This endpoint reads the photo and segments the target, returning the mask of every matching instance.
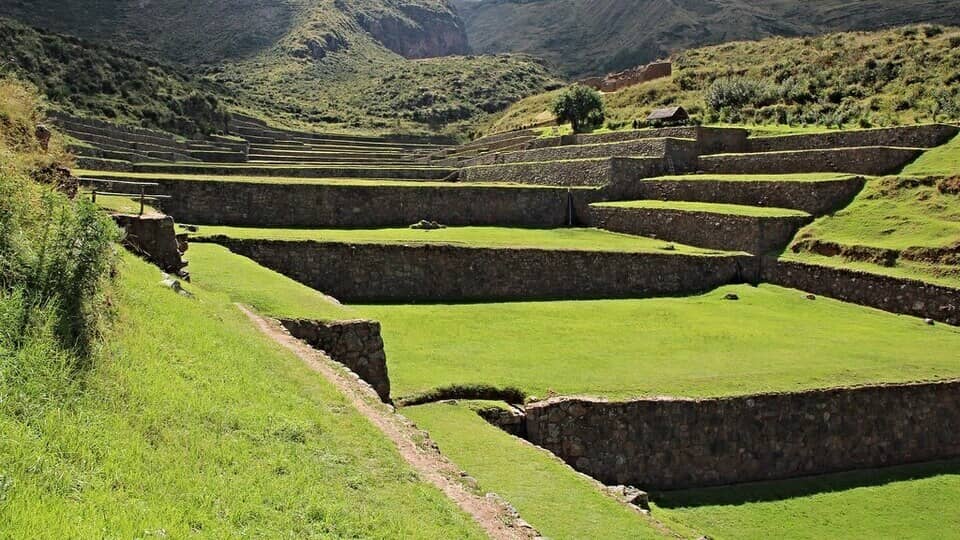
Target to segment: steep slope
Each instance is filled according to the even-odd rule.
[[[796,0],[639,0],[628,2],[616,0],[453,0],[466,23],[471,45],[479,52],[526,52],[545,58],[570,75],[598,74],[648,62],[681,49],[732,41],[775,36],[800,36],[835,31],[876,29],[921,22],[944,24],[960,24],[960,0],[924,0],[909,2],[878,0],[804,2]]]
[[[58,108],[69,113],[98,117],[186,134],[226,131],[228,116],[225,101],[225,88],[189,77],[170,66],[127,54],[117,50],[61,35],[40,32],[10,19],[0,18],[0,50],[4,51],[3,68],[34,85]]]
[[[557,83],[547,69],[533,58],[513,55],[493,57],[452,56],[469,53],[464,26],[450,6],[444,0],[199,0],[80,0],[65,6],[51,0],[0,0],[0,11],[37,26],[75,34],[130,52],[177,63],[236,92],[239,101],[251,100],[242,110],[314,125],[323,130],[406,131],[466,131],[477,119]]]
[[[674,77],[644,83],[604,96],[608,128],[621,128],[643,119],[656,107],[683,105],[696,119],[706,123],[788,124],[792,126],[871,127],[919,122],[960,121],[960,27],[912,26],[876,32],[846,32],[811,38],[770,38],[758,41],[738,42],[678,52],[674,57]],[[487,131],[506,131],[552,119],[549,110],[555,91],[524,99],[497,117]]]

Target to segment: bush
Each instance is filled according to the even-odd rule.
[[[769,84],[743,77],[726,77],[717,79],[713,82],[706,92],[705,99],[708,107],[716,111],[727,109],[739,110],[749,106],[761,107],[771,104],[775,101],[774,94]]]
[[[569,88],[556,98],[552,107],[552,112],[559,123],[570,123],[576,134],[603,124],[605,117],[603,100],[599,92],[592,88],[580,85],[576,85]]]

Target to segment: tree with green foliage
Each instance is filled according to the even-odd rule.
[[[552,111],[559,124],[570,122],[574,132],[579,133],[600,125],[604,122],[605,112],[603,100],[599,92],[592,88],[580,85],[576,85],[569,88],[557,97],[553,104]]]

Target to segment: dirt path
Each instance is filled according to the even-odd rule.
[[[323,376],[343,394],[363,416],[367,418],[395,444],[402,458],[420,474],[422,478],[434,485],[474,519],[491,538],[508,540],[538,538],[538,533],[494,497],[485,497],[471,492],[463,482],[460,469],[440,454],[435,445],[429,440],[423,441],[423,433],[388,406],[380,402],[374,391],[338,367],[325,355],[293,337],[277,322],[258,315],[248,308],[238,304],[239,309],[245,313],[261,331],[302,359],[310,368]]]

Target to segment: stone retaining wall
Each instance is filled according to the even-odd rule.
[[[112,214],[113,219],[124,232],[123,245],[131,252],[146,259],[157,266],[165,272],[178,275],[187,264],[182,259],[182,250],[186,247],[178,241],[173,218],[165,215],[154,215]]]
[[[949,458],[960,456],[960,381],[818,390],[804,392],[696,400],[674,399],[647,399],[628,402],[606,402],[583,399],[553,400],[529,405],[526,410],[527,439],[559,456],[575,468],[609,485],[628,484],[647,490],[679,489],[786,478]]]
[[[661,158],[603,158],[566,161],[542,162],[467,167],[461,170],[460,180],[467,182],[508,182],[526,184],[566,186],[590,186],[601,187],[615,182],[660,176],[668,172],[665,160]]]
[[[763,254],[782,251],[790,242],[800,228],[810,223],[813,218],[809,216],[785,217],[761,217],[677,209],[637,208],[621,207],[595,204],[590,206],[591,225],[611,231],[658,238],[667,241],[707,248],[734,251],[743,251],[754,254]]]
[[[564,188],[520,187],[424,186],[280,184],[208,181],[152,180],[160,184],[155,192],[170,195],[172,199],[160,201],[160,206],[180,222],[202,224],[259,227],[351,228],[404,227],[425,219],[451,226],[505,226],[539,228],[564,227],[569,221],[568,189]],[[575,212],[573,218],[578,220],[588,203],[599,199],[599,193],[591,189],[574,189]]]
[[[847,179],[811,182],[803,181],[727,181],[692,178],[688,180],[649,180],[632,183],[623,196],[627,199],[643,199],[700,202],[797,209],[818,216],[829,214],[847,206],[865,186],[864,177],[852,177]]]
[[[842,269],[792,261],[781,260],[772,257],[763,259],[761,278],[765,282],[800,290],[891,312],[932,319],[953,325],[960,325],[960,289],[935,285],[916,280],[886,276],[848,269]]]
[[[920,156],[923,150],[915,149],[884,147],[864,147],[822,150],[812,150],[766,153],[742,154],[725,154],[701,156],[699,160],[699,170],[706,173],[729,174],[788,174],[818,172],[836,172],[877,176],[897,173],[905,166]]]
[[[655,138],[663,138],[694,139],[698,141],[699,153],[704,154],[746,152],[748,148],[747,141],[748,133],[746,129],[732,128],[712,128],[697,126],[685,126],[650,129],[618,131],[599,134],[577,134],[535,139],[529,143],[529,148],[543,148],[570,145],[582,145],[624,142],[640,139]]]
[[[372,387],[384,402],[390,402],[390,384],[380,325],[378,321],[360,320],[327,322],[321,321],[297,319],[285,319],[280,322],[293,336],[326,353],[334,360],[344,365]]]
[[[224,236],[193,240],[215,242],[302,283],[347,302],[485,301],[491,300],[622,298],[703,292],[725,284],[756,280],[758,262],[750,256],[700,256],[663,253],[630,253],[521,249],[472,248],[449,245],[386,245],[231,239]]]
[[[377,178],[415,180],[440,180],[455,172],[455,169],[440,168],[380,167],[375,166],[361,167],[313,166],[293,167],[278,167],[249,165],[239,166],[189,165],[135,164],[134,172],[144,173],[209,175],[216,176],[249,176],[299,178]]]
[[[748,152],[763,152],[853,147],[886,146],[916,148],[932,148],[946,143],[960,131],[957,126],[941,124],[924,125],[827,133],[752,138],[748,140]]]
[[[674,160],[675,166],[684,170],[690,170],[695,167],[698,154],[697,144],[695,140],[655,138],[653,139],[638,139],[627,142],[565,146],[501,153],[491,153],[467,161],[465,165],[469,166],[582,159],[616,157],[669,157]]]

